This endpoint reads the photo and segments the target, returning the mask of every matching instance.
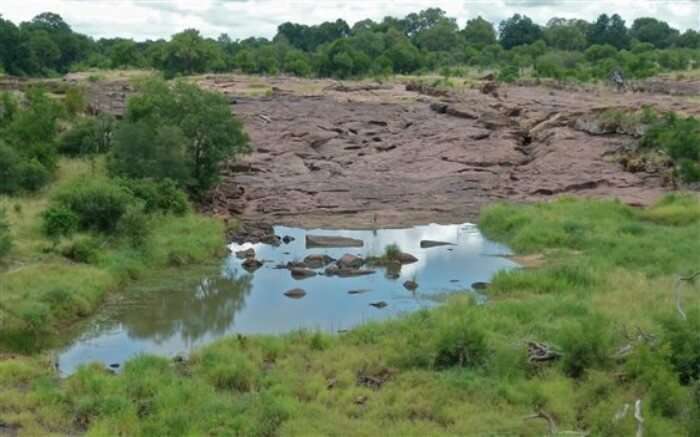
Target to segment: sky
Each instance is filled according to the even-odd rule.
[[[121,36],[138,40],[165,38],[187,28],[197,28],[206,36],[215,37],[225,32],[235,40],[253,36],[272,38],[278,25],[287,21],[306,24],[314,24],[343,18],[350,24],[366,18],[380,20],[385,16],[401,17],[428,7],[440,7],[463,26],[468,19],[481,16],[495,23],[516,13],[527,15],[540,24],[545,24],[552,17],[595,19],[600,13],[619,13],[630,25],[635,18],[649,16],[664,20],[680,30],[693,29],[700,30],[700,0],[299,0],[0,0],[0,15],[16,23],[29,20],[39,13],[49,11],[60,14],[74,30],[97,38]]]

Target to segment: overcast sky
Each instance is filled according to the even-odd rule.
[[[429,7],[439,7],[445,10],[463,26],[466,20],[480,15],[495,23],[516,13],[526,14],[543,25],[551,17],[581,18],[592,20],[600,14],[617,12],[630,24],[636,17],[649,16],[665,20],[679,29],[700,29],[700,0],[454,0],[0,0],[0,15],[15,22],[25,21],[42,12],[49,11],[59,13],[76,31],[96,37],[130,37],[140,40],[167,37],[186,28],[198,28],[204,35],[214,37],[226,32],[234,39],[252,36],[273,37],[278,25],[287,21],[309,24],[344,18],[350,25],[365,18],[378,20],[388,15],[399,17]]]

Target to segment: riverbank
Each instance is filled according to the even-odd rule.
[[[0,267],[0,351],[27,351],[52,345],[70,325],[94,313],[108,294],[154,270],[205,262],[225,252],[224,225],[221,221],[192,212],[181,215],[156,215],[150,218],[150,232],[145,243],[137,248],[107,236],[80,234],[59,243],[50,241],[41,231],[41,214],[47,207],[52,196],[80,178],[97,178],[104,175],[104,165],[100,158],[92,163],[88,160],[62,158],[59,162],[56,180],[45,190],[35,195],[14,197],[0,197],[0,207],[5,209],[15,245]],[[90,237],[93,254],[79,262],[65,256],[66,250],[74,244]]]
[[[284,336],[231,336],[199,350],[185,361],[144,356],[128,362],[118,375],[98,366],[84,368],[66,380],[59,380],[46,359],[4,356],[0,364],[0,428],[27,435],[90,433],[96,435],[236,434],[241,435],[459,435],[514,434],[530,436],[568,432],[572,435],[633,435],[641,425],[646,435],[694,435],[700,429],[696,379],[699,371],[700,286],[689,283],[674,292],[676,277],[699,269],[700,204],[696,197],[675,195],[650,208],[637,210],[617,202],[567,199],[527,206],[493,205],[482,211],[480,226],[487,236],[506,242],[520,254],[542,254],[547,263],[542,267],[502,273],[495,277],[489,289],[490,303],[476,306],[467,296],[454,296],[445,305],[388,322],[372,323],[338,336],[302,331]]]

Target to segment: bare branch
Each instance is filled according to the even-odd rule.
[[[635,402],[635,412],[634,416],[637,423],[637,430],[636,437],[643,437],[644,433],[644,420],[642,416],[642,400],[640,399]]]
[[[674,286],[674,290],[676,298],[676,308],[681,317],[684,321],[687,320],[687,316],[683,309],[682,302],[682,286],[684,282],[692,282],[700,276],[700,272],[696,272],[688,276],[679,276]]]
[[[537,413],[530,416],[525,417],[524,420],[542,419],[547,421],[549,429],[549,435],[554,436],[558,434],[556,423],[551,415],[542,410],[538,410]]]

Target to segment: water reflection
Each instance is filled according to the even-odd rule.
[[[64,373],[71,373],[81,364],[97,360],[107,365],[119,364],[139,353],[151,353],[169,356],[187,353],[196,347],[228,333],[280,333],[302,328],[336,331],[346,329],[369,320],[382,319],[437,304],[437,297],[450,292],[462,291],[476,281],[488,281],[497,270],[515,267],[513,263],[500,255],[509,253],[508,248],[485,239],[474,225],[420,226],[408,229],[386,229],[373,231],[321,230],[305,230],[283,227],[274,228],[277,235],[294,237],[293,242],[276,247],[265,245],[230,245],[233,252],[254,247],[258,259],[264,261],[263,267],[251,274],[242,268],[241,261],[234,256],[228,257],[220,268],[201,272],[184,272],[153,279],[127,290],[123,301],[110,305],[75,341],[59,354],[59,366]],[[289,271],[276,269],[276,265],[299,260],[310,254],[325,254],[337,259],[346,253],[362,256],[380,255],[388,244],[394,244],[417,257],[419,261],[394,272],[379,271],[374,275],[350,278],[318,276],[303,280],[293,279]],[[304,242],[306,234],[340,236],[362,239],[364,247],[347,249],[339,248],[306,249]],[[283,292],[295,288],[303,288],[307,294],[303,299],[288,299]],[[420,247],[421,240],[445,241],[454,245],[424,249]],[[408,280],[415,280],[420,286],[413,293],[401,285]],[[387,302],[387,307],[377,308],[369,304]]]

